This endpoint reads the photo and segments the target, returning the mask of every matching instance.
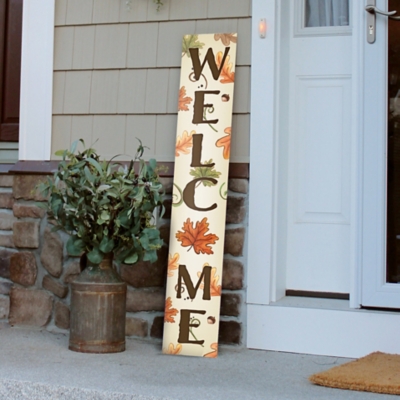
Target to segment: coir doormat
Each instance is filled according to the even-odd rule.
[[[316,384],[328,387],[371,392],[389,394],[400,394],[400,355],[389,354],[378,352],[374,352],[364,357],[342,365],[334,367],[327,371],[315,374],[309,377],[310,381]]]

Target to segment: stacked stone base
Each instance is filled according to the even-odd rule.
[[[44,211],[35,204],[44,200],[34,189],[36,184],[47,177],[35,175],[6,175],[0,175],[0,321],[8,321],[10,325],[44,327],[50,330],[69,330],[70,284],[80,272],[79,261],[76,257],[70,257],[66,252],[65,245],[67,238],[66,234],[52,232]],[[229,184],[224,265],[221,305],[220,343],[224,344],[239,345],[243,344],[244,310],[244,248],[246,225],[248,183],[246,179],[230,179]],[[149,340],[157,340],[162,338],[163,330],[163,317],[168,249],[167,244],[160,250],[158,261],[153,264],[141,261],[133,266],[122,265],[119,272],[128,285],[126,325],[126,335]],[[162,178],[167,193],[166,214],[160,222],[160,230],[165,243],[169,243],[169,221],[171,212],[171,198],[172,178]]]

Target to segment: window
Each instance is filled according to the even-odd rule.
[[[315,27],[338,26],[349,26],[349,4],[348,0],[306,0],[305,7],[305,20],[304,27]]]
[[[294,7],[294,36],[324,36],[351,35],[350,16],[349,0],[291,0]]]

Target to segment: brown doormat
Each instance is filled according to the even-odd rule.
[[[328,387],[388,394],[400,394],[400,355],[389,354],[378,352],[374,352],[362,358],[339,366],[334,367],[327,371],[315,374],[309,377],[310,381],[316,384]]]

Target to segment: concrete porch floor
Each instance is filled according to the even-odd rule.
[[[242,349],[238,350],[222,346],[218,359],[207,359],[190,357],[168,356],[161,354],[161,344],[151,344],[131,339],[127,339],[127,350],[122,353],[106,355],[92,355],[73,352],[68,350],[68,335],[38,330],[13,328],[5,324],[0,324],[0,399],[60,400],[81,399],[89,400],[122,399],[140,399],[144,400],[157,399],[236,399],[240,400],[253,399],[283,400],[288,399],[317,399],[394,400],[394,396],[325,388],[313,385],[306,380],[309,375],[349,361],[348,359]]]

